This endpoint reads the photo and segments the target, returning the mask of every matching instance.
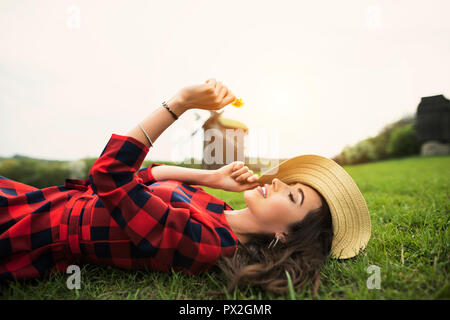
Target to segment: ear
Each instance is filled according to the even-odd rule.
[[[276,232],[275,235],[275,237],[279,237],[281,242],[284,243],[286,242],[286,238],[287,234],[284,232]]]

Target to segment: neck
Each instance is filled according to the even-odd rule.
[[[246,243],[251,237],[247,234],[256,233],[262,233],[263,231],[260,225],[259,225],[248,207],[238,210],[224,210],[224,214],[231,229],[241,243]]]

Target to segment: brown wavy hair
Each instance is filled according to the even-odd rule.
[[[329,207],[322,195],[318,192],[323,205],[318,209],[309,211],[302,220],[289,226],[285,244],[279,241],[274,248],[268,248],[269,244],[274,238],[274,234],[247,234],[251,239],[245,243],[240,243],[237,249],[232,257],[221,257],[216,265],[223,271],[230,282],[227,290],[230,294],[235,288],[241,285],[257,286],[266,291],[280,293],[288,291],[288,283],[286,270],[289,274],[295,291],[301,290],[308,284],[314,284],[313,296],[317,292],[320,281],[320,266],[329,258],[333,236],[331,215]]]

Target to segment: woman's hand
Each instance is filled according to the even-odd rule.
[[[179,91],[179,95],[186,109],[220,110],[221,109],[232,102],[236,99],[235,95],[225,86],[219,80],[219,82],[214,79],[209,79],[203,84],[190,86],[184,88]]]
[[[211,180],[213,181],[212,186],[214,188],[221,189],[226,191],[241,192],[248,189],[252,189],[258,186],[260,184],[256,181],[260,178],[255,174],[241,161],[235,161],[233,162],[213,171]]]

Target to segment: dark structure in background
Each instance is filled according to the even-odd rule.
[[[435,96],[422,97],[417,109],[416,122],[416,131],[418,140],[421,145],[421,155],[441,155],[450,154],[450,100],[446,99],[443,95],[437,95]]]
[[[244,124],[235,120],[225,118],[221,116],[223,112],[211,111],[210,110],[211,116],[203,123],[204,135],[208,129],[216,129],[220,134],[216,136],[214,133],[212,140],[207,141],[205,138],[203,147],[202,168],[210,170],[219,168],[234,161],[245,161],[244,148],[244,136],[248,134],[248,127]],[[216,137],[221,139],[221,142],[223,147],[222,158],[217,161],[222,163],[209,163],[204,160],[212,157],[210,156],[215,156],[215,151],[212,152],[212,155],[204,154],[209,152],[210,148],[207,148],[207,146],[215,143]],[[231,129],[237,135],[232,139],[226,137],[226,129]],[[233,158],[227,161],[226,154],[227,148],[234,151],[228,151]]]

